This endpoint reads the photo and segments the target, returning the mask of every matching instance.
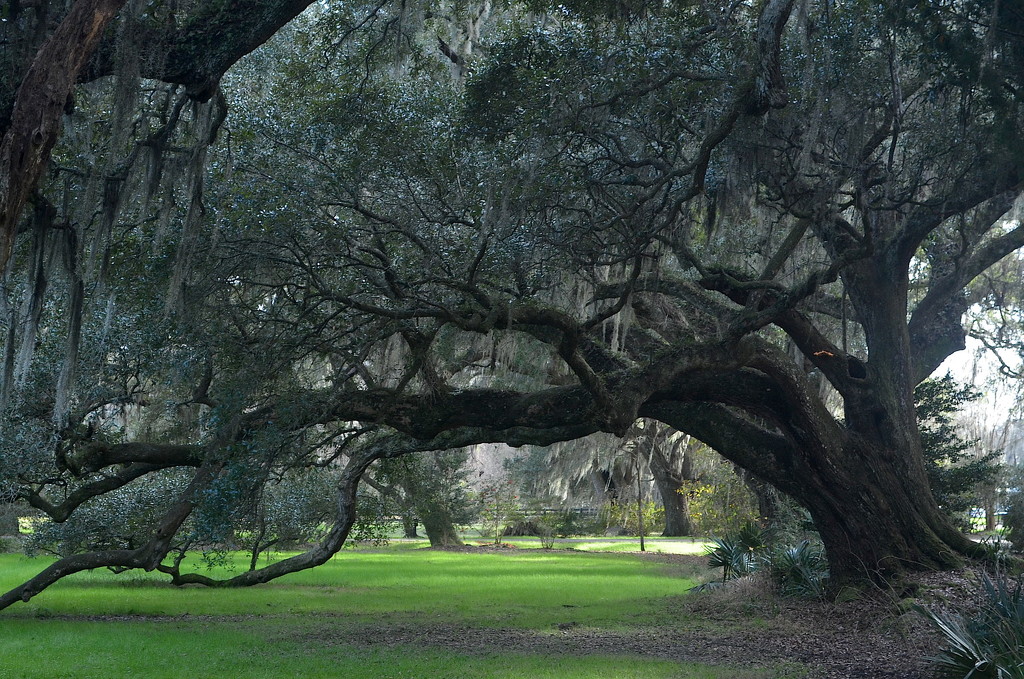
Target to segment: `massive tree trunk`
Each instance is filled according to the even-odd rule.
[[[809,510],[827,550],[832,577],[837,585],[865,579],[880,581],[908,569],[948,568],[960,564],[962,556],[979,552],[976,546],[956,529],[938,507],[927,482],[913,396],[915,370],[906,320],[906,277],[899,274],[909,260],[897,261],[895,251],[888,250],[851,268],[846,280],[864,332],[870,360],[861,361],[813,334],[803,334],[792,318],[782,323],[844,398],[844,419],[839,422],[825,406],[813,384],[782,350],[761,342],[746,367],[734,373],[727,388],[724,375],[704,385],[704,394],[722,388],[732,393],[718,405],[653,406],[648,414],[699,437],[731,460],[787,494]],[[753,413],[772,424],[768,428]]]
[[[979,552],[971,541],[957,531],[938,509],[926,482],[908,472],[912,465],[904,451],[894,449],[881,438],[868,438],[855,432],[844,432],[827,446],[794,447],[783,435],[767,433],[732,411],[719,406],[686,404],[661,404],[646,413],[689,430],[730,459],[751,470],[808,509],[826,547],[833,581],[836,585],[867,580],[880,582],[904,571],[953,567],[961,563],[961,556]]]

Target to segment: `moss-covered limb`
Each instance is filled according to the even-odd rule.
[[[165,513],[147,543],[136,549],[108,550],[88,552],[61,558],[32,578],[0,596],[0,611],[18,601],[26,602],[50,586],[68,575],[96,568],[109,567],[127,569],[141,569],[151,571],[157,568],[168,553],[172,540],[193,510],[198,494],[217,476],[223,465],[219,463],[205,465],[197,470],[192,480],[176,501]]]
[[[158,570],[171,575],[174,585],[194,584],[235,587],[260,584],[284,575],[321,565],[342,547],[355,520],[356,491],[363,474],[374,460],[419,452],[451,449],[482,443],[500,441],[542,445],[581,437],[593,432],[593,428],[585,425],[567,426],[546,429],[520,428],[501,430],[482,428],[461,428],[443,432],[429,439],[419,439],[393,431],[370,435],[350,450],[350,458],[338,484],[337,507],[334,526],[325,538],[311,549],[288,559],[221,581],[198,574],[180,573],[180,564],[163,564],[175,536],[192,511],[199,493],[220,473],[224,462],[205,462],[200,466],[188,487],[164,515],[149,541],[138,549],[94,551],[62,558],[28,581],[0,596],[0,610],[18,601],[27,601],[67,575],[95,568]],[[194,462],[195,449],[184,446],[159,446],[148,444],[121,444],[105,449],[123,457],[132,452],[151,459],[155,456],[176,460],[186,466]],[[145,470],[143,464],[128,465],[111,485],[118,487],[141,475]],[[98,485],[90,490],[100,490]]]
[[[139,463],[154,465],[163,468],[174,466],[199,467],[205,458],[205,448],[196,445],[162,444],[143,442],[129,442],[117,444],[94,443],[87,445],[75,454],[66,457],[66,463],[72,472],[78,474],[94,472],[113,465]]]
[[[4,117],[0,147],[0,268],[8,261],[13,244],[14,232],[26,202],[39,183],[60,132],[61,119],[76,83],[117,73],[119,37],[107,29],[124,4],[124,0],[78,0],[39,49],[26,72],[3,82],[3,110],[10,104],[10,120]],[[198,3],[195,10],[179,23],[171,16],[166,23],[132,26],[142,76],[185,86],[193,98],[204,101],[215,95],[220,78],[237,60],[259,46],[311,4],[311,0],[234,0]],[[14,35],[15,48],[29,44],[31,35]]]
[[[131,463],[111,474],[77,487],[58,504],[51,503],[40,491],[35,490],[23,492],[22,497],[31,506],[42,511],[52,520],[59,523],[67,520],[80,505],[92,498],[118,489],[150,473],[167,467],[169,465],[141,463]]]
[[[61,119],[70,95],[89,57],[101,41],[105,30],[126,0],[79,0],[72,8],[54,32],[42,45],[18,88],[9,124],[0,143],[0,269],[4,268],[12,250],[15,231],[23,208],[42,177],[60,132]]]
[[[196,573],[181,573],[180,564],[156,566],[158,570],[171,576],[174,585],[196,584],[211,587],[243,587],[265,583],[282,576],[315,567],[324,563],[344,545],[356,518],[357,488],[367,469],[376,460],[403,456],[411,453],[451,449],[487,442],[504,441],[511,438],[507,432],[471,428],[446,432],[431,439],[424,440],[393,432],[374,435],[350,451],[350,457],[338,482],[334,523],[327,535],[319,542],[307,551],[261,568],[250,570],[230,578],[218,579]],[[582,432],[569,429],[547,431],[539,430],[517,434],[524,443],[542,445],[578,437]]]
[[[185,86],[196,100],[205,101],[215,93],[220,78],[239,59],[267,41],[270,37],[312,4],[312,0],[223,0],[197,3],[187,15],[168,17],[163,21],[140,21],[132,28],[136,33],[134,46],[139,52],[140,76]],[[82,79],[90,80],[115,73],[117,69],[117,42],[112,38],[104,42]]]

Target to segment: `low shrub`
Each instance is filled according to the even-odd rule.
[[[624,535],[639,536],[641,531],[641,517],[644,536],[664,531],[664,505],[649,500],[641,503],[641,514],[639,518],[635,501],[607,504],[602,511],[606,525],[610,527],[621,527]]]
[[[591,517],[571,509],[567,509],[556,513],[547,515],[545,521],[550,522],[554,535],[560,538],[568,538],[589,535],[602,534],[604,526],[599,517]]]
[[[768,550],[762,561],[763,566],[768,572],[779,593],[785,596],[800,596],[820,598],[824,595],[826,582],[828,577],[828,567],[823,547],[806,539],[794,546],[778,546]]]
[[[23,544],[21,539],[15,536],[0,536],[0,553],[14,553],[21,552],[23,548]]]
[[[945,646],[933,659],[937,677],[965,679],[1024,679],[1024,584],[1020,577],[1012,581],[1005,576],[997,575],[994,580],[985,575],[983,579],[983,601],[980,609],[968,620],[959,612],[937,612],[919,606],[918,611],[930,620],[944,637]]]
[[[701,590],[711,589],[730,580],[758,573],[766,574],[780,595],[787,596],[823,597],[825,591],[828,574],[827,560],[820,544],[805,539],[796,545],[770,544],[770,533],[752,524],[746,524],[741,530],[729,537],[713,539],[706,553],[709,567],[722,568],[722,581],[714,583],[708,583],[694,589]]]

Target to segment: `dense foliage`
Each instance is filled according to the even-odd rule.
[[[398,513],[434,522],[442,536],[464,503],[457,452],[406,460],[413,472],[388,476],[389,461],[484,443],[544,446],[600,433],[622,437],[644,425],[644,453],[698,439],[808,509],[828,551],[831,581],[882,580],[906,569],[952,567],[981,549],[959,532],[929,492],[927,465],[912,390],[964,342],[964,315],[986,270],[1013,266],[1024,228],[1009,211],[1019,197],[1024,111],[1019,17],[990,3],[807,2],[541,3],[312,3],[300,0],[218,3],[52,2],[25,3],[2,23],[13,79],[0,81],[1,236],[15,246],[0,298],[6,333],[0,381],[2,489],[70,528],[46,547],[65,554],[59,565],[0,598],[0,607],[30,597],[67,573],[102,566],[163,570],[177,583],[223,584],[164,562],[182,544],[246,537],[254,554],[291,534],[291,512],[314,519],[321,509],[283,491],[323,474],[331,483],[330,518],[309,551],[227,580],[245,586],[323,563],[344,544],[354,523],[359,492],[395,498]],[[91,510],[125,517],[88,539]],[[681,465],[659,472],[667,484],[681,484]],[[78,12],[108,12],[90,24]]]
[[[914,390],[924,455],[926,460],[931,491],[940,507],[964,530],[970,529],[970,510],[981,506],[980,492],[983,487],[994,486],[1003,471],[1000,461],[1002,450],[993,450],[977,455],[975,442],[964,440],[960,434],[954,418],[966,404],[978,399],[981,394],[969,385],[958,385],[948,373],[943,378],[926,380],[918,385]]]

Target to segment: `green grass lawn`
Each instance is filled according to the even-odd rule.
[[[577,630],[635,630],[657,626],[670,597],[683,595],[694,581],[653,562],[626,555],[530,550],[475,553],[390,548],[378,551],[344,551],[323,567],[292,575],[263,586],[243,589],[173,588],[159,575],[97,571],[70,576],[31,601],[0,612],[0,678],[212,677],[597,677],[755,678],[799,676],[765,670],[708,667],[609,653],[547,656],[520,647],[515,650],[486,646],[455,651],[415,642],[391,647],[346,642],[351,635],[366,637],[367,630],[386,636],[390,628],[425,629],[441,626],[468,630],[507,629],[527,638],[557,634],[557,625],[570,621]],[[43,567],[45,560],[0,554],[0,587],[11,588]],[[245,555],[237,555],[221,575],[244,568]],[[198,559],[194,567],[207,573]]]
[[[555,548],[592,552],[640,552],[639,538],[569,538],[567,539],[555,539]],[[645,551],[653,553],[702,555],[710,542],[699,538],[677,538],[645,537]],[[503,539],[503,543],[510,544],[520,548],[539,549],[543,547],[538,537],[510,537]],[[466,538],[469,544],[484,544],[491,541],[484,538],[480,539]]]

